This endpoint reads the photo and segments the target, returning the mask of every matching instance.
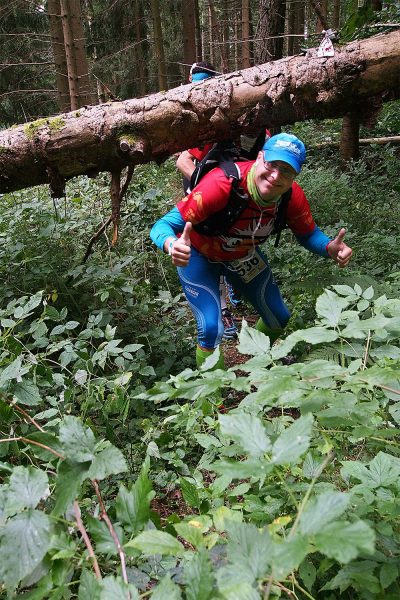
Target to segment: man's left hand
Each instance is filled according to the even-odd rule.
[[[347,266],[351,258],[352,254],[352,249],[343,242],[346,231],[343,227],[339,232],[335,239],[330,242],[327,247],[327,251],[330,257],[337,263],[340,268],[343,268]]]

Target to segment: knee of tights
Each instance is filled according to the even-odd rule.
[[[198,344],[201,348],[214,349],[220,344],[222,338],[223,332],[223,327],[222,322],[220,323],[216,322],[206,326],[202,331],[198,331]]]

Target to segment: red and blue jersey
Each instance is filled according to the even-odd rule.
[[[264,242],[273,230],[277,204],[261,208],[251,197],[247,185],[247,176],[255,161],[237,162],[240,171],[241,181],[240,186],[248,196],[248,204],[237,220],[233,223],[226,233],[216,236],[208,236],[192,229],[191,240],[194,247],[205,256],[215,260],[229,261],[244,257],[253,251],[255,246]],[[232,184],[232,179],[228,179],[220,168],[215,168],[203,177],[195,189],[191,192],[177,204],[177,209],[185,222],[189,221],[196,224],[205,220],[211,215],[223,209],[230,200]],[[294,182],[292,188],[292,194],[286,210],[286,222],[295,235],[300,238],[312,234],[316,227],[311,212],[309,204],[303,191],[299,185]]]

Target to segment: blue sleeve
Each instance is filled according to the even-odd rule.
[[[185,222],[178,209],[175,207],[156,222],[153,226],[150,232],[150,236],[152,240],[158,248],[164,251],[164,244],[166,239],[173,236],[177,238],[177,234],[182,232],[185,226]]]
[[[316,226],[314,230],[309,234],[304,235],[300,236],[296,236],[296,238],[301,245],[311,252],[324,257],[330,257],[326,249],[327,244],[332,240],[325,234]]]

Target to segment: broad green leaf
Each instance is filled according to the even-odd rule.
[[[184,539],[197,549],[204,545],[203,537],[202,533],[201,528],[197,527],[192,524],[184,522],[174,524],[174,528],[179,536]]]
[[[299,374],[302,378],[307,379],[330,377],[347,374],[347,369],[346,369],[335,363],[327,360],[318,359],[303,365],[299,368]]]
[[[27,508],[35,508],[41,499],[49,495],[49,490],[48,479],[46,473],[38,469],[31,466],[27,467],[20,466],[14,468],[9,480],[8,492],[7,496],[8,514],[15,514]]]
[[[311,591],[313,585],[316,579],[317,572],[315,567],[313,563],[309,560],[303,560],[300,566],[299,570],[299,574],[307,589]]]
[[[149,460],[146,460],[139,476],[129,491],[124,485],[121,485],[115,504],[118,520],[122,523],[129,532],[137,533],[148,521],[150,517],[150,505],[153,495],[151,482],[148,477]]]
[[[17,307],[14,311],[14,317],[18,319],[23,319],[29,316],[30,312],[36,308],[42,301],[43,291],[39,291],[34,295],[29,298],[25,304]]]
[[[250,581],[255,581],[259,578],[265,578],[272,560],[273,542],[267,529],[260,531],[255,525],[231,521],[227,521],[228,542],[227,547],[227,558],[230,563],[245,569],[249,573]]]
[[[137,590],[135,586],[131,584],[126,585],[121,577],[108,576],[101,580],[101,585],[100,600],[124,600],[130,598],[130,600],[139,600],[139,595]]]
[[[221,353],[219,347],[218,347],[209,355],[201,366],[200,370],[203,371],[213,370],[216,366],[217,365],[219,360],[220,360]]]
[[[182,596],[180,588],[176,584],[172,582],[169,576],[165,576],[155,588],[151,596],[151,600],[181,600]]]
[[[16,401],[22,404],[30,406],[34,406],[40,404],[42,400],[39,389],[33,381],[25,378],[22,382],[16,384],[13,389],[12,392]]]
[[[263,355],[268,353],[270,349],[270,341],[268,336],[257,330],[247,326],[241,328],[239,339],[238,351],[243,354],[248,355]]]
[[[325,290],[323,294],[319,296],[316,302],[316,311],[319,317],[323,317],[327,325],[331,327],[335,327],[339,324],[342,311],[348,306],[349,302],[348,300],[339,296],[330,290]]]
[[[190,506],[194,508],[198,508],[200,504],[200,500],[198,492],[196,486],[190,482],[186,479],[181,477],[180,480],[180,484],[183,497],[186,503]]]
[[[297,330],[291,334],[279,344],[272,347],[271,354],[274,361],[282,358],[289,354],[296,344],[301,341],[312,344],[328,343],[334,341],[338,338],[338,333],[331,329],[327,329],[323,327],[316,326],[303,330]]]
[[[144,555],[152,555],[156,554],[178,556],[182,556],[184,553],[184,547],[178,540],[168,533],[156,530],[148,530],[140,534],[126,544],[125,547],[129,548],[131,547],[136,548],[141,551]]]
[[[357,461],[343,461],[343,466],[341,470],[341,474],[345,478],[353,477],[359,480],[371,489],[393,485],[397,481],[400,474],[400,458],[387,454],[383,452],[379,452],[375,458],[369,464],[369,468]]]
[[[333,579],[323,586],[322,590],[332,590],[339,589],[341,594],[350,586],[355,583],[358,588],[360,585],[365,589],[372,593],[380,593],[379,583],[376,577],[372,574],[377,565],[376,561],[362,560],[346,566],[341,569]],[[375,588],[374,592],[371,591]]]
[[[240,406],[243,406],[255,404],[260,407],[269,406],[276,406],[277,400],[283,399],[288,395],[290,399],[300,387],[308,388],[307,384],[299,381],[297,377],[290,374],[286,374],[271,370],[266,373],[266,379],[262,381],[258,387],[258,390],[252,394],[250,402],[245,399],[242,402]]]
[[[96,552],[114,555],[117,555],[118,551],[114,539],[109,530],[107,524],[103,521],[89,515],[86,516],[88,527],[89,532],[95,543],[96,548]],[[123,536],[123,531],[120,525],[116,524],[113,524],[114,529],[120,543],[122,546],[124,541]]]
[[[220,370],[216,372],[212,371],[212,378],[205,378],[182,382],[179,382],[179,387],[172,393],[170,397],[183,398],[192,401],[194,401],[202,397],[208,398],[222,386],[223,382],[222,377],[225,377],[224,373]]]
[[[223,532],[228,526],[232,521],[239,522],[243,522],[243,514],[239,511],[231,509],[225,506],[221,506],[213,511],[213,516],[214,526],[217,531]]]
[[[201,446],[206,449],[207,449],[211,446],[216,446],[214,447],[220,448],[222,445],[220,441],[215,436],[208,434],[198,433],[200,434],[195,434],[194,437],[200,446]]]
[[[356,299],[359,296],[355,293],[354,289],[349,286],[345,285],[332,285],[333,289],[339,294],[343,296],[349,296],[352,301]]]
[[[89,427],[84,426],[80,420],[76,417],[66,415],[61,423],[59,437],[65,457],[73,461],[80,462],[85,462],[93,460],[96,442],[94,434]]]
[[[302,533],[310,535],[317,533],[327,524],[341,516],[346,509],[350,500],[350,496],[341,492],[329,491],[321,494],[310,502],[306,507],[301,516],[299,523],[299,528]]]
[[[392,563],[385,563],[381,567],[379,576],[381,585],[385,589],[389,587],[393,582],[397,580],[399,573],[399,565]]]
[[[313,420],[312,415],[308,414],[308,415],[300,417],[281,434],[274,444],[272,450],[272,461],[276,464],[287,464],[296,463],[299,458],[309,447]]]
[[[387,454],[383,452],[379,452],[369,464],[369,468],[370,476],[376,487],[384,486],[383,487],[389,486],[398,482],[400,473],[400,458]]]
[[[56,502],[52,513],[57,516],[63,514],[70,505],[71,505],[78,495],[80,487],[87,475],[91,463],[78,463],[65,460],[60,462],[58,466],[55,492]]]
[[[320,474],[322,465],[323,464],[323,460],[320,455],[317,454],[312,451],[309,451],[306,456],[303,465],[303,473],[304,477],[308,479],[312,479],[316,476]]]
[[[315,535],[315,544],[318,550],[330,558],[333,558],[342,563],[347,563],[356,558],[360,553],[373,554],[375,547],[375,534],[371,527],[362,521],[351,523],[344,521],[337,521],[337,522],[326,525],[321,532]]]
[[[342,330],[341,334],[343,337],[361,339],[366,337],[369,331],[373,331],[378,330],[385,329],[385,326],[389,323],[390,319],[382,315],[378,315],[367,319],[358,321],[354,321],[348,325],[345,329]]]
[[[187,600],[209,600],[212,596],[214,577],[212,566],[206,550],[203,548],[197,552],[189,563],[185,565],[183,578],[186,585],[185,591]]]
[[[88,569],[83,569],[81,575],[80,579],[80,583],[78,593],[78,600],[100,600],[101,584],[99,580],[96,577],[93,571],[89,571]]]
[[[260,600],[260,595],[256,589],[253,586],[249,577],[249,572],[244,568],[235,564],[220,568],[216,574],[218,589],[221,596],[224,600]]]
[[[0,388],[4,387],[7,384],[12,381],[16,379],[17,383],[21,381],[23,376],[29,371],[32,365],[22,366],[23,355],[19,355],[15,360],[2,370],[0,372]]]
[[[31,434],[27,435],[27,439],[35,441],[61,454],[61,446],[57,436],[50,433],[50,432],[35,431]],[[32,444],[30,447],[31,452],[37,457],[47,462],[50,461],[59,461],[58,457],[52,452],[44,447],[38,446],[36,444]]]
[[[37,510],[30,509],[14,517],[10,518],[4,526],[0,528],[0,581],[4,582],[6,588],[12,588],[18,584],[21,580],[32,572],[42,560],[50,547],[51,531],[51,526],[49,518],[43,513]]]
[[[242,461],[224,460],[215,461],[210,467],[210,469],[221,475],[225,475],[230,477],[233,479],[245,479],[251,477],[258,477],[262,479],[272,471],[273,467],[271,463],[264,460],[250,459]]]
[[[86,382],[88,377],[88,373],[86,370],[82,369],[78,369],[74,375],[74,379],[78,385],[84,385]]]
[[[271,450],[271,443],[260,420],[255,416],[244,413],[239,413],[232,415],[219,415],[219,421],[222,434],[227,437],[239,443],[242,448],[253,457],[258,457]]]
[[[300,336],[300,340],[313,345],[323,343],[328,343],[334,341],[339,337],[336,331],[326,329],[322,327],[315,326],[298,332]]]
[[[297,535],[292,538],[285,539],[281,542],[275,542],[274,545],[272,565],[272,573],[273,577],[280,581],[284,580],[292,571],[297,570],[299,566],[309,551],[306,537],[299,535]]]
[[[113,475],[127,471],[127,465],[124,456],[120,450],[110,444],[109,446],[105,448],[95,455],[91,465],[89,469],[88,476],[91,479],[101,480],[111,475]]]

